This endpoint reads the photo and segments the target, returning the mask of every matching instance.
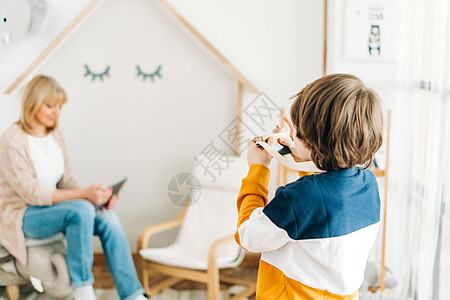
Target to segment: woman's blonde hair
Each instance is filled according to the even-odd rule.
[[[63,104],[67,102],[67,96],[64,90],[53,78],[42,75],[37,75],[28,83],[23,93],[22,100],[22,111],[20,119],[17,123],[21,126],[24,131],[30,134],[37,121],[35,116],[40,107],[47,101],[54,100]],[[52,128],[47,128],[47,133],[51,132],[57,128],[57,120],[55,124]]]
[[[373,156],[382,144],[383,124],[383,114],[380,99],[374,91],[366,87],[358,77],[347,74],[331,74],[323,77],[309,84],[295,96],[295,100],[291,108],[291,116],[293,123],[297,130],[297,136],[311,152],[311,158],[318,168],[325,170],[349,169],[357,165],[368,167],[372,161]]]

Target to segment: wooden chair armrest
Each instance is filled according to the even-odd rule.
[[[161,223],[148,226],[141,230],[138,241],[138,251],[142,249],[144,249],[148,248],[148,242],[151,236],[155,234],[181,225],[183,221],[187,209],[187,205],[180,214],[180,215],[175,218],[171,220],[167,221]]]
[[[211,270],[216,269],[216,265],[217,253],[220,247],[224,244],[234,240],[234,235],[229,235],[231,236],[227,236],[216,241],[212,244],[209,251],[208,268],[209,269]]]

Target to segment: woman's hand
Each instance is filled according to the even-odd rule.
[[[112,195],[110,200],[109,201],[106,206],[101,207],[101,209],[102,211],[111,209],[115,207],[118,201],[119,196],[116,194],[117,195]]]
[[[271,160],[271,155],[263,148],[257,145],[253,140],[249,140],[248,145],[247,161],[249,166],[253,164],[261,164],[267,167],[269,167]],[[268,144],[272,146],[274,144],[274,140],[271,136],[268,141]]]
[[[105,203],[111,198],[112,194],[112,188],[108,188],[102,185],[100,185],[94,184],[84,190],[85,194],[85,199],[92,203],[93,205],[97,206],[101,205]]]

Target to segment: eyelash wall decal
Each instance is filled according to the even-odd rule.
[[[147,78],[150,78],[152,81],[153,82],[155,81],[154,77],[157,76],[162,79],[162,75],[160,73],[162,66],[163,65],[159,65],[157,69],[152,73],[144,73],[141,69],[139,65],[136,66],[138,72],[136,76],[137,77],[142,76],[144,82]]]
[[[102,81],[103,81],[103,77],[110,77],[109,72],[110,68],[109,64],[106,68],[104,72],[100,73],[95,73],[90,70],[88,66],[88,65],[85,64],[86,73],[85,73],[84,77],[88,77],[90,75],[92,76],[92,80],[90,81],[95,81],[96,78],[98,78]]]

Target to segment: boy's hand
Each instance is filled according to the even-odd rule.
[[[268,152],[264,149],[258,146],[253,140],[249,140],[248,145],[247,161],[249,166],[253,164],[261,164],[267,167],[269,167],[272,158]],[[275,142],[273,138],[272,137],[268,139],[268,144],[272,146]]]
[[[290,135],[291,139],[289,140],[282,138],[281,138],[277,141],[282,145],[288,146],[291,150],[291,155],[296,162],[304,162],[308,160],[301,159],[299,154],[296,148],[294,141],[297,137],[297,132],[291,120],[288,118],[284,116],[283,118],[284,120],[288,125],[290,129]]]

